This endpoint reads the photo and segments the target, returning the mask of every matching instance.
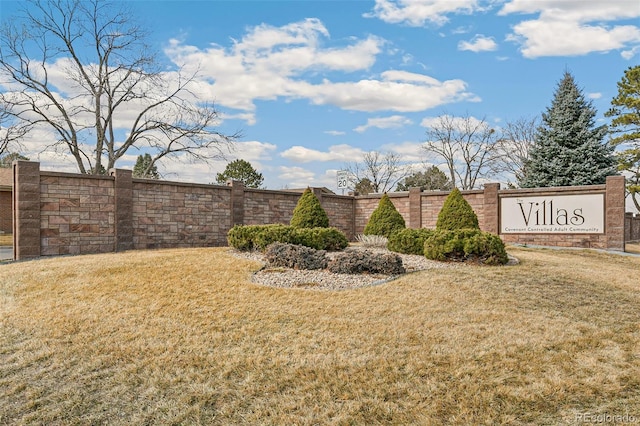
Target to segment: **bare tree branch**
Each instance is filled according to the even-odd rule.
[[[484,119],[479,120],[468,115],[461,117],[456,117],[444,114],[438,117],[432,122],[427,133],[428,139],[423,147],[430,157],[442,160],[448,171],[453,186],[465,190],[475,188],[479,178],[486,177],[491,171],[497,155],[496,132]]]
[[[189,87],[194,83],[195,75],[186,76],[179,70],[169,73],[161,71],[158,60],[145,42],[145,32],[133,22],[131,13],[123,8],[124,3],[99,0],[28,0],[22,18],[8,22],[0,31],[0,84],[5,88],[0,95],[0,102],[12,120],[23,125],[22,129],[47,128],[57,136],[49,146],[62,145],[73,156],[81,173],[99,173],[114,166],[133,147],[152,155],[151,167],[162,158],[185,154],[196,162],[222,157],[239,134],[225,135],[215,130],[219,117],[213,105],[200,103]]]
[[[353,189],[359,183],[365,181],[370,182],[371,188],[375,193],[382,193],[392,191],[396,184],[406,177],[411,171],[409,167],[401,163],[401,159],[397,154],[391,153],[387,153],[383,154],[377,151],[371,151],[364,154],[363,161],[347,164],[346,168],[350,175],[350,183]]]
[[[518,184],[524,178],[526,165],[529,157],[529,151],[534,142],[536,131],[539,124],[539,116],[532,118],[520,118],[514,121],[508,122],[502,130],[501,135],[497,142],[497,160],[493,165],[493,171],[497,174],[507,174],[513,176]]]

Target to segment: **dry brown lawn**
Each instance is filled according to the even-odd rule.
[[[631,253],[636,254],[640,254],[640,243],[626,243],[625,247],[625,251]]]
[[[509,250],[522,264],[508,267],[474,267],[417,272],[379,286],[336,292],[266,288],[251,284],[248,279],[258,264],[232,257],[226,248],[149,251],[46,259],[0,265],[0,424],[367,424],[482,424],[537,425],[574,424],[582,413],[634,416],[640,423],[640,258],[591,252],[513,248]]]
[[[9,246],[13,245],[13,235],[11,234],[0,234],[0,246]]]

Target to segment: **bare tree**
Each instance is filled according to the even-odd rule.
[[[373,192],[378,193],[391,191],[394,186],[400,181],[407,176],[410,171],[409,167],[401,163],[400,157],[396,154],[392,153],[387,153],[383,154],[377,151],[371,151],[364,154],[362,162],[348,164],[346,168],[350,175],[350,183],[353,188],[360,187],[370,187]],[[367,182],[367,185],[363,185],[362,182]]]
[[[20,123],[16,123],[12,116],[7,105],[0,104],[0,156],[8,152],[12,149],[17,149],[21,148],[20,140],[28,131],[29,127]]]
[[[430,158],[443,160],[448,170],[450,179],[454,186],[464,190],[472,189],[476,186],[478,178],[486,177],[491,171],[497,155],[496,132],[484,119],[480,120],[470,116],[456,117],[445,114],[426,122],[429,128],[427,132],[427,141],[423,147]]]
[[[538,116],[533,118],[520,118],[507,123],[501,132],[501,136],[497,142],[497,153],[496,160],[494,164],[494,172],[497,174],[505,174],[513,176],[518,185],[525,176],[525,170],[529,155],[530,148],[534,143],[536,131],[540,123]]]
[[[199,103],[190,88],[195,76],[184,76],[180,70],[170,72],[160,71],[160,64],[144,41],[146,33],[133,22],[131,13],[122,8],[126,3],[97,0],[28,0],[19,18],[7,22],[0,31],[0,84],[4,89],[0,96],[0,103],[14,120],[30,128],[45,128],[53,132],[55,140],[47,147],[59,148],[73,156],[81,173],[98,173],[115,165],[132,146],[152,154],[151,168],[160,159],[167,156],[184,155],[193,160],[206,160],[222,156],[236,135],[226,136],[213,129],[218,120],[218,113],[211,105]]]

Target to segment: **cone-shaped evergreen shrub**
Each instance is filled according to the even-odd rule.
[[[435,229],[442,230],[475,229],[479,229],[478,218],[468,202],[463,197],[458,189],[454,188],[445,201],[443,207],[439,213]]]
[[[290,225],[297,228],[313,228],[320,227],[324,228],[329,227],[329,220],[326,212],[322,207],[319,200],[309,187],[303,193],[298,202],[293,212],[293,216],[290,222]]]
[[[371,216],[363,231],[364,235],[381,235],[388,238],[394,231],[404,229],[406,226],[404,219],[395,207],[386,193],[385,193],[379,202],[378,206],[374,211]]]

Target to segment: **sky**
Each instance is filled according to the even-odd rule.
[[[598,124],[606,124],[605,114],[626,68],[640,64],[640,0],[437,0],[213,1],[134,1],[128,2],[136,18],[149,30],[148,41],[168,70],[179,66],[198,73],[197,97],[213,103],[220,114],[219,131],[229,134],[239,131],[243,134],[227,157],[207,164],[165,160],[158,169],[167,180],[209,183],[234,159],[248,160],[264,177],[264,186],[270,189],[326,187],[338,193],[336,172],[362,160],[366,152],[394,153],[417,171],[443,162],[427,155],[423,148],[428,124],[440,115],[469,116],[485,120],[498,130],[508,122],[540,115],[551,103],[557,84],[568,70],[598,112]],[[24,154],[41,162],[41,169],[77,172],[74,162],[42,149],[43,140],[29,140]],[[0,17],[3,22],[11,17],[23,2],[0,0]],[[132,151],[116,166],[131,169],[139,152]]]

